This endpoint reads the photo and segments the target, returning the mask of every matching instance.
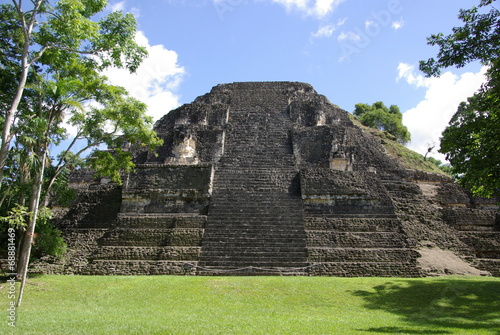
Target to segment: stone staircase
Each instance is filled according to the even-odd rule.
[[[386,176],[381,180],[384,186],[394,203],[395,212],[403,223],[403,228],[409,239],[411,246],[417,250],[430,248],[432,250],[451,250],[460,259],[466,263],[472,263],[475,258],[474,253],[474,249],[469,245],[460,239],[454,226],[443,223],[442,206],[447,204],[441,204],[434,198],[428,196],[424,196],[421,186],[411,180],[400,178],[389,178]],[[424,275],[439,275],[434,269]],[[436,183],[435,187],[439,187]],[[425,184],[425,181],[420,181]]]
[[[149,274],[153,275],[166,274],[187,274],[193,272],[199,258],[203,233],[207,219],[206,210],[209,200],[209,190],[211,166],[180,167],[169,165],[150,165],[138,166],[138,172],[128,176],[122,195],[121,208],[113,225],[97,241],[98,246],[91,256],[88,266],[81,271],[82,274],[103,274],[132,275]]]
[[[394,212],[394,204],[380,182],[373,173],[355,171],[351,172],[312,168],[301,172],[301,184],[304,212],[304,224],[307,236],[308,261],[311,266],[310,275],[345,276],[420,276],[416,265],[417,253],[411,249],[407,237],[402,228],[402,224]]]
[[[458,238],[463,242],[473,249],[475,258],[471,263],[477,268],[489,272],[494,276],[500,276],[500,234],[499,227],[496,225],[497,219],[495,211],[482,211],[470,208],[452,208],[443,210],[447,222],[458,229]]]
[[[206,215],[186,214],[163,214],[135,215],[128,213],[121,213],[118,217],[116,227],[107,231],[98,242],[99,246],[91,257],[91,261],[84,274],[98,272],[105,275],[115,274],[128,275],[148,274],[152,275],[167,274],[186,274],[192,270],[191,264],[196,264],[200,253],[200,244],[206,219]]]
[[[247,275],[252,274],[303,274],[306,266],[306,237],[303,225],[302,206],[298,184],[298,172],[295,167],[288,124],[290,121],[283,108],[263,105],[261,99],[259,104],[236,110],[231,110],[229,116],[230,127],[226,139],[226,150],[215,171],[214,188],[208,218],[202,243],[202,250],[198,273],[206,275],[215,274]],[[246,97],[251,100],[257,97]]]
[[[310,216],[306,214],[305,223],[308,239],[309,262],[315,265],[311,270],[312,275],[355,276],[418,276],[419,274],[416,268],[416,260],[418,253],[409,249],[405,236],[402,232],[399,220],[394,217],[385,217],[378,215],[371,215],[367,212],[363,214],[351,215],[334,215]]]

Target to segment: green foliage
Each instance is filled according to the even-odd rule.
[[[427,40],[430,45],[438,45],[440,49],[436,60],[432,58],[427,61],[420,61],[420,69],[429,76],[438,76],[443,68],[451,66],[461,67],[470,62],[478,60],[489,66],[486,76],[487,80],[476,94],[461,104],[442,135],[440,152],[445,154],[451,165],[452,172],[463,186],[469,189],[474,195],[489,197],[500,191],[500,60],[500,11],[491,5],[489,13],[480,13],[481,8],[493,4],[494,0],[482,0],[478,6],[468,10],[461,10],[459,17],[465,24],[461,27],[455,27],[452,34],[445,36],[443,34],[433,35]]]
[[[52,220],[52,212],[48,207],[44,207],[39,210],[37,221],[35,243],[33,247],[32,257],[38,258],[44,255],[48,255],[60,257],[64,254],[67,248],[66,244],[61,236],[61,232],[53,226]],[[30,213],[27,207],[16,204],[8,211],[5,216],[0,217],[0,231],[5,231],[9,227],[16,229],[16,231],[20,232],[19,237],[25,231]]]
[[[22,230],[26,227],[26,222],[28,221],[28,217],[32,215],[28,210],[28,208],[19,204],[15,204],[11,209],[7,211],[7,215],[0,217],[0,222],[7,223],[9,227],[17,229]],[[38,216],[40,221],[44,222],[48,222],[52,217],[52,213],[50,209],[46,207],[42,207],[39,211]]]
[[[14,206],[7,211],[5,216],[0,216],[0,222],[4,223],[5,227],[10,227],[16,229],[24,229],[26,226],[26,217],[29,215],[28,208],[19,204],[15,204]]]
[[[427,39],[429,45],[437,45],[439,48],[437,59],[431,58],[426,61],[420,61],[420,70],[430,76],[439,76],[442,69],[452,66],[460,68],[473,61],[479,60],[485,64],[500,58],[500,36],[499,10],[493,7],[488,13],[480,13],[480,8],[485,7],[492,4],[495,0],[481,0],[479,7],[474,7],[468,10],[462,9],[457,17],[464,22],[464,26],[452,28],[452,34],[446,36],[442,33],[432,35]]]
[[[54,164],[54,168],[48,168],[46,187],[63,186],[58,180],[68,171],[89,164],[99,167],[99,171],[119,181],[119,171],[122,167],[127,171],[133,167],[130,155],[119,151],[126,143],[140,144],[152,148],[161,143],[152,129],[152,119],[146,116],[146,105],[130,97],[124,89],[108,84],[106,78],[99,71],[110,66],[120,67],[135,71],[146,54],[146,50],[135,42],[137,25],[133,15],[114,12],[102,17],[99,22],[92,19],[107,7],[107,0],[61,0],[54,2],[36,0],[28,4],[15,1],[11,4],[0,5],[0,29],[0,45],[2,49],[1,62],[10,65],[0,68],[10,75],[0,78],[0,87],[5,88],[0,96],[0,104],[3,100],[7,110],[17,89],[22,89],[23,99],[16,112],[17,123],[13,123],[11,140],[15,143],[10,146],[8,157],[10,163],[1,168],[8,173],[8,178],[2,178],[2,185],[8,186],[8,192],[14,192],[3,199],[9,203],[22,201],[28,195],[32,177],[40,166]],[[40,158],[50,145],[58,145],[64,140],[69,140],[70,145],[55,159],[41,163]],[[117,153],[111,156],[95,154],[89,159],[84,159],[90,149],[100,148],[104,145],[117,149]],[[30,71],[27,84],[18,88],[23,56],[26,57]],[[76,135],[69,134],[63,121],[67,119],[76,130]],[[83,149],[73,150],[83,141],[87,142]],[[99,157],[103,158],[103,162],[98,162]]]
[[[43,220],[38,220],[35,232],[36,236],[35,235],[32,251],[32,258],[39,258],[43,256],[48,255],[59,257],[59,258],[63,256],[67,249],[67,245],[61,235],[61,231],[53,226],[53,224],[48,220],[41,219]]]
[[[53,203],[68,204],[75,193],[67,188],[67,178],[72,169],[92,164],[100,172],[120,183],[120,172],[132,170],[131,154],[121,148],[128,143],[153,148],[161,142],[152,129],[152,119],[146,116],[146,105],[130,97],[123,88],[110,85],[101,73],[103,69],[113,66],[135,71],[146,55],[146,49],[135,42],[137,24],[133,15],[114,12],[104,16],[103,12],[109,2],[105,0],[61,0],[55,1],[41,0],[25,1],[13,0],[11,4],[0,4],[0,99],[1,115],[0,122],[3,127],[0,155],[0,216],[28,224],[27,231],[37,226],[37,238],[34,249],[37,253],[60,253],[63,248],[59,234],[43,216],[31,221],[29,213]],[[57,158],[50,157],[50,147],[60,145],[64,142],[70,143]],[[89,151],[105,146],[117,149],[110,155],[96,153],[87,158]],[[74,127],[76,134],[67,132],[67,121]]]
[[[425,159],[430,162],[436,166],[444,172],[448,174],[452,174],[452,170],[450,165],[449,164],[445,164],[441,161],[432,157],[429,157]]]
[[[52,8],[46,1],[44,6],[37,13],[46,16],[46,20],[37,25],[33,38],[34,43],[38,44],[43,52],[35,51],[33,57],[40,57],[40,62],[55,69],[63,68],[66,64],[78,59],[84,60],[87,67],[101,69],[112,66],[119,67],[124,67],[134,72],[140,64],[147,53],[144,47],[139,46],[134,39],[137,28],[137,24],[133,15],[119,12],[112,12],[98,22],[92,20],[93,16],[102,12],[109,1],[105,0],[58,0]],[[91,54],[95,57],[81,57]]]
[[[457,174],[459,182],[475,195],[490,197],[500,190],[500,106],[498,96],[480,97],[481,93],[478,93],[467,102],[463,102],[445,130],[441,139],[441,147],[439,151],[447,155],[447,159],[451,162],[453,173]],[[497,102],[489,102],[488,110],[480,110],[480,101],[488,100],[493,97]]]
[[[105,151],[97,150],[93,152],[89,159],[91,163],[92,168],[95,170],[97,175],[109,177],[113,182],[121,183],[121,177],[120,172],[128,173],[135,167],[131,160],[131,153],[118,149],[111,151]]]
[[[402,123],[402,114],[400,111],[398,106],[392,104],[388,109],[383,102],[376,102],[370,106],[370,105],[360,103],[355,105],[355,109],[353,114],[357,116],[361,123],[366,126],[388,132],[390,134],[394,135],[400,143],[404,144],[410,141],[410,134],[407,128]]]
[[[25,302],[15,328],[8,328],[7,322],[0,323],[0,332],[7,334],[286,334],[459,334],[467,335],[496,334],[500,330],[498,293],[500,282],[499,278],[483,277],[400,278],[351,278],[278,276],[274,277],[164,276],[43,276],[30,279],[31,285],[27,286],[27,292],[32,298]],[[7,296],[8,285],[2,285],[0,295]]]

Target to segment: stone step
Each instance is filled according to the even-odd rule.
[[[223,167],[239,167],[248,169],[255,168],[261,168],[263,169],[267,166],[293,166],[295,162],[294,157],[290,155],[289,157],[282,157],[289,154],[285,153],[267,152],[262,152],[259,154],[271,157],[280,157],[278,158],[262,158],[262,156],[244,156],[240,154],[228,152],[226,151],[222,157],[221,156],[220,165]]]
[[[221,181],[216,181],[218,187],[223,189],[227,189],[227,191],[251,190],[255,192],[262,193],[281,193],[280,190],[285,186],[289,186],[290,181],[263,181],[247,180],[242,178],[242,179],[227,180]]]
[[[271,165],[259,167],[225,167],[220,164],[215,166],[215,171],[223,171],[229,175],[246,175],[254,173],[260,174],[261,173],[282,173],[286,174],[295,173],[299,172],[295,166],[287,166]],[[221,178],[221,175],[217,176]]]
[[[264,230],[257,230],[253,229],[251,230],[241,231],[235,229],[231,230],[227,230],[219,232],[209,232],[204,235],[204,242],[227,242],[232,241],[236,242],[255,241],[275,241],[273,240],[279,241],[285,239],[285,240],[296,239],[305,239],[306,234],[302,231],[297,230],[289,232],[280,230],[276,231]]]
[[[307,261],[307,257],[303,255],[291,255],[293,256],[281,255],[280,257],[276,256],[272,257],[268,255],[262,254],[263,255],[258,255],[243,257],[213,256],[201,257],[200,260],[201,264],[209,265],[214,266],[229,266],[233,267],[248,266],[252,265],[255,266],[269,266],[267,267],[276,266],[298,266],[295,264],[303,263]]]
[[[500,259],[484,258],[478,258],[474,260],[474,267],[475,267],[481,270],[488,271],[491,275],[496,277],[500,277]]]
[[[256,167],[250,168],[240,168],[239,172],[230,171],[226,168],[219,167],[216,172],[224,172],[224,174],[219,174],[215,177],[217,181],[231,181],[235,180],[252,179],[248,182],[266,182],[273,181],[281,179],[291,178],[298,174],[297,170],[290,168],[283,169],[267,168],[260,168]]]
[[[211,232],[206,234],[203,239],[205,243],[211,242],[230,241],[242,241],[249,240],[253,241],[258,240],[274,240],[279,241],[285,239],[285,240],[301,238],[301,239],[305,239],[306,234],[302,231],[298,230],[291,231],[281,230],[272,231],[264,229],[259,230],[254,229],[250,230],[241,231],[235,230],[227,230],[219,232]]]
[[[229,268],[227,269],[223,269],[207,267],[208,268],[197,269],[197,275],[202,276],[305,276],[309,275],[308,268],[284,268],[266,269],[249,267],[245,268],[233,269]]]
[[[293,218],[279,218],[268,216],[267,217],[261,216],[250,218],[243,215],[230,215],[233,217],[216,217],[207,224],[207,237],[213,227],[214,228],[222,229],[228,231],[237,231],[241,230],[252,231],[252,229],[276,231],[280,232],[289,230],[297,230],[304,231],[303,227],[297,219]]]
[[[300,231],[304,232],[303,225],[300,221],[293,217],[278,216],[277,217],[266,214],[254,215],[247,213],[239,214],[233,213],[229,213],[223,216],[217,215],[207,223],[206,230],[206,237],[210,235],[212,231],[221,230],[225,232],[238,232],[243,231],[250,232],[255,231],[256,233],[275,232]]]
[[[301,227],[300,221],[294,217],[286,216],[275,216],[268,214],[264,214],[246,213],[242,212],[236,213],[229,211],[223,215],[217,214],[211,219],[207,225],[207,228],[220,227],[246,228],[259,227],[257,226],[266,227],[280,226],[287,227]]]
[[[288,243],[277,243],[275,244],[270,244],[259,246],[254,244],[246,245],[239,245],[238,252],[234,255],[246,255],[256,253],[268,253],[273,255],[295,253],[300,253],[304,256],[308,255],[305,247],[301,245],[292,244]],[[202,252],[204,256],[209,254],[220,255],[227,255],[227,251],[222,243],[217,245],[211,246],[208,248],[204,245],[202,248]]]
[[[255,240],[249,239],[245,241],[224,240],[218,241],[215,240],[202,244],[202,251],[204,255],[213,251],[217,253],[221,251],[227,252],[229,250],[237,248],[238,252],[234,252],[234,255],[239,255],[243,254],[267,252],[272,253],[305,252],[307,248],[303,245],[305,241],[298,238],[293,239],[289,238],[290,239],[277,239],[273,241],[269,240]],[[270,241],[275,243],[265,243]]]
[[[256,148],[254,143],[251,142],[238,144],[238,147],[230,146],[225,149],[223,162],[227,163],[232,162],[238,162],[245,161],[245,159],[252,159],[252,163],[258,164],[262,162],[286,162],[294,160],[291,143],[290,145],[281,145],[278,142],[275,148],[271,149],[263,147],[259,148]],[[253,153],[248,153],[248,148],[251,147],[257,152]],[[270,166],[278,166],[276,165],[267,165]],[[263,164],[262,167],[266,167]]]
[[[203,229],[197,228],[185,228],[157,229],[143,228],[127,229],[117,228],[106,233],[100,243],[101,245],[114,246],[196,246],[200,245],[203,233]]]
[[[92,256],[94,260],[159,260],[182,261],[198,261],[202,247],[151,247],[143,246],[139,247],[123,246],[101,246],[93,256]]]
[[[305,212],[304,217],[316,218],[339,219],[396,219],[399,217],[393,213],[374,213],[348,214],[344,213],[340,214],[330,213],[326,213],[322,215],[320,214],[306,214]]]
[[[305,260],[295,262],[287,260],[261,260],[255,259],[241,260],[235,259],[237,260],[226,259],[228,260],[202,261],[198,262],[199,267],[207,267],[221,269],[237,269],[247,267],[253,267],[266,269],[279,268],[303,268],[308,266],[308,264]]]
[[[300,251],[304,246],[307,239],[300,237],[269,238],[255,237],[248,236],[250,237],[232,238],[223,237],[219,238],[214,237],[209,240],[203,239],[202,246],[207,250],[224,250],[235,254],[239,254],[241,249],[247,247],[255,249],[256,248],[262,249],[270,245],[274,247],[284,247],[289,246],[290,249],[298,247]]]
[[[229,144],[225,149],[225,154],[233,154],[238,157],[252,157],[270,160],[276,157],[279,159],[287,158],[286,155],[293,155],[292,145],[288,134],[276,135],[278,136],[268,137],[265,140],[267,145],[260,144],[254,142],[256,141],[254,136],[250,136],[249,138],[243,138],[236,142],[235,141],[225,142]],[[254,151],[250,152],[247,150],[250,146]],[[262,153],[269,154],[269,156],[258,155]],[[270,144],[274,144],[274,146],[269,146]],[[285,157],[279,157],[284,155]]]
[[[320,263],[313,263],[309,273],[314,276],[328,276],[351,277],[422,277],[423,275],[414,262],[407,262],[403,263],[399,262],[324,262]]]
[[[197,263],[192,261],[167,261],[161,260],[157,261],[151,260],[95,260],[85,268],[81,270],[81,275],[186,275],[195,275],[195,269],[192,265],[197,265]]]
[[[204,253],[209,253],[212,251],[216,252],[223,251],[232,255],[238,255],[242,253],[263,252],[267,250],[278,249],[287,250],[287,252],[294,251],[298,251],[303,252],[305,243],[304,239],[297,238],[293,239],[287,239],[285,238],[280,240],[265,239],[257,240],[250,239],[238,241],[224,240],[214,240],[202,243]]]
[[[401,231],[401,224],[398,219],[390,218],[375,218],[371,217],[365,218],[358,217],[350,218],[308,217],[304,217],[304,225],[306,230],[330,230],[342,232],[385,232],[397,232]]]
[[[329,206],[319,205],[316,207],[310,206],[306,204],[304,206],[304,215],[308,216],[312,216],[314,215],[319,216],[323,213],[326,215],[350,215],[371,216],[377,215],[381,216],[383,215],[388,216],[394,214],[394,208],[387,206],[375,206],[365,205],[361,201],[359,205],[353,204],[346,204],[344,205],[340,204]]]
[[[292,234],[299,233],[304,234],[304,230],[299,221],[295,221],[280,219],[260,219],[250,220],[247,218],[234,218],[230,219],[210,222],[207,226],[205,236],[213,236],[211,234],[233,236],[239,236],[239,234],[258,234],[273,235],[277,233],[280,234]]]
[[[236,210],[240,212],[248,212],[246,213],[259,212],[269,213],[297,211],[302,212],[299,199],[287,198],[288,206],[284,205],[285,200],[282,201],[267,199],[267,201],[263,201],[258,203],[251,198],[246,198],[247,202],[241,201],[234,201],[230,203],[216,204],[210,205],[209,208],[212,211],[217,210],[219,211]],[[213,200],[219,200],[217,198]],[[288,208],[288,211],[285,210]]]
[[[243,178],[239,179],[235,179],[229,180],[223,180],[221,181],[215,180],[215,182],[219,188],[224,189],[236,191],[239,190],[251,189],[255,191],[261,189],[259,193],[282,193],[282,187],[289,187],[292,182],[292,178],[282,179],[278,179],[266,181],[259,181],[257,182],[253,180]]]
[[[462,231],[458,233],[459,238],[466,244],[474,249],[477,257],[480,258],[493,258],[500,259],[500,231],[481,232],[477,231],[468,231],[466,232]]]
[[[302,212],[302,205],[299,198],[280,192],[270,192],[253,194],[251,195],[241,191],[235,192],[228,190],[228,192],[223,195],[219,191],[213,194],[212,200],[213,202],[208,206],[212,210],[217,209],[236,208],[247,211],[252,210],[265,209],[269,210],[274,208],[282,210],[286,209],[287,207],[293,210]]]
[[[470,231],[475,232],[473,231],[482,232],[489,232],[493,231],[494,227],[492,225],[488,224],[483,225],[477,224],[468,224],[470,225],[464,224],[460,224],[459,226],[458,224],[458,229],[462,231]]]
[[[138,214],[132,215],[134,214],[119,213],[117,222],[118,226],[129,228],[203,228],[207,220],[207,215],[187,214],[172,214],[164,215],[160,214],[156,215]]]
[[[392,232],[340,232],[318,231],[306,230],[307,238],[307,247],[339,247],[343,248],[347,247],[360,248],[406,248],[407,244],[403,239],[403,235]]]
[[[294,159],[290,157],[290,158],[271,161],[264,160],[260,160],[256,158],[248,157],[239,157],[223,156],[219,162],[221,168],[227,168],[258,169],[263,169],[267,166],[279,165],[280,166],[293,166],[295,163]]]
[[[271,206],[266,204],[259,208],[246,208],[242,205],[240,206],[228,204],[229,205],[219,206],[217,207],[213,206],[209,207],[210,219],[217,217],[217,220],[222,219],[231,218],[227,215],[233,216],[242,217],[250,216],[254,218],[259,218],[274,217],[278,218],[289,217],[294,217],[297,215],[301,215],[302,213],[298,207],[290,206],[288,211],[285,211],[285,208],[280,206],[276,207]]]
[[[376,248],[336,248],[314,247],[308,247],[308,261],[311,262],[404,262],[413,261],[421,255],[417,252],[409,249]]]
[[[237,237],[243,235],[252,235],[275,236],[276,233],[288,235],[304,235],[304,230],[298,225],[270,225],[266,223],[262,223],[262,225],[248,224],[244,224],[232,225],[228,224],[224,225],[217,225],[217,231],[210,231],[205,233],[204,236],[206,238],[213,236],[218,236]],[[215,228],[215,225],[210,226]]]

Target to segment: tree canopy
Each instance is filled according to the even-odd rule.
[[[489,197],[500,191],[500,49],[500,11],[493,6],[494,0],[481,0],[479,6],[460,11],[459,17],[465,24],[460,27],[454,27],[451,34],[446,36],[442,33],[428,37],[428,44],[439,46],[439,51],[436,59],[432,58],[420,62],[420,69],[428,76],[439,76],[442,69],[452,66],[460,68],[473,61],[479,61],[489,67],[486,74],[487,80],[476,93],[465,102],[461,103],[449,124],[442,134],[440,152],[444,154],[451,164],[453,174],[457,176],[460,183],[475,195]]]
[[[376,102],[370,105],[362,103],[356,104],[353,114],[357,116],[362,124],[369,127],[385,131],[395,136],[400,143],[404,144],[410,141],[411,136],[406,126],[402,125],[402,114],[398,106],[392,104],[388,109],[383,102]]]
[[[21,231],[17,273],[22,282],[18,300],[20,305],[37,222],[41,223],[40,229],[57,240],[57,234],[45,224],[50,216],[47,209],[52,195],[51,191],[64,189],[64,183],[70,171],[78,167],[91,166],[98,173],[120,182],[120,173],[133,169],[132,153],[126,148],[131,145],[147,146],[151,150],[161,143],[152,128],[152,119],[146,115],[147,105],[129,96],[125,89],[109,84],[100,71],[111,66],[135,71],[146,54],[146,50],[135,42],[136,22],[132,15],[113,12],[95,22],[94,17],[100,17],[107,4],[107,0],[60,0],[56,2],[45,0],[33,0],[29,2],[13,0],[12,4],[0,5],[0,73],[0,86],[2,90],[0,96],[2,135],[0,150],[0,218],[2,222],[13,223]],[[58,157],[51,157],[50,146],[57,146],[62,151]],[[45,243],[43,239],[38,239],[38,245]],[[113,150],[98,150],[105,146]]]

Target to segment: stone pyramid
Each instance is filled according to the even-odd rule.
[[[60,225],[70,249],[65,262],[56,264],[38,263],[38,270],[47,273],[106,274],[285,275],[368,276],[396,276],[411,277],[452,273],[500,275],[500,238],[497,200],[473,199],[447,176],[406,168],[398,158],[388,154],[384,141],[354,122],[349,114],[331,103],[307,84],[291,82],[243,82],[215,86],[207,95],[168,113],[156,123],[155,129],[165,144],[155,152],[135,151],[137,170],[124,178],[122,187],[93,177],[90,171],[80,171],[72,176],[72,186],[79,190],[79,199],[71,208],[61,209]]]

